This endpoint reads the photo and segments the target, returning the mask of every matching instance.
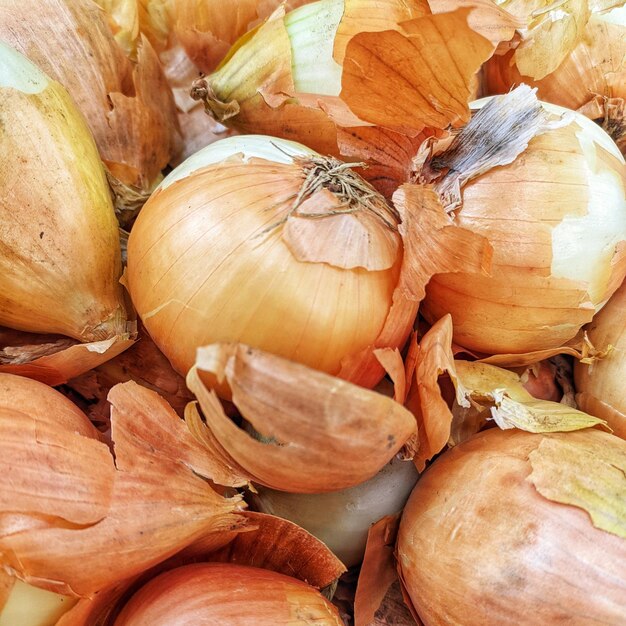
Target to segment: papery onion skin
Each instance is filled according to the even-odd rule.
[[[626,363],[626,282],[615,293],[604,308],[594,318],[586,328],[589,339],[596,349],[603,351],[608,349],[608,354],[588,364],[576,361],[574,367],[575,386],[577,391],[576,400],[581,410],[606,420],[616,436],[626,439],[626,388],[624,384],[624,370]]]
[[[373,345],[388,315],[402,260],[402,245],[398,234],[383,224],[372,226],[372,240],[378,235],[389,240],[398,259],[385,269],[370,272],[361,267],[345,269],[327,263],[298,261],[282,237],[283,226],[274,226],[287,214],[303,182],[303,167],[292,162],[291,153],[306,157],[315,155],[303,146],[269,137],[234,137],[215,143],[189,159],[170,175],[144,207],[129,237],[127,282],[135,306],[153,340],[180,373],[186,374],[193,364],[197,347],[217,342],[242,342],[335,375],[340,370],[342,360]],[[328,217],[306,222],[324,227]],[[378,251],[374,245],[370,260],[377,261]],[[413,320],[406,318],[406,336]],[[383,376],[382,367],[375,383]],[[247,153],[245,160],[237,153]],[[344,249],[351,250],[347,240]]]
[[[84,342],[106,339],[126,331],[126,314],[120,285],[121,259],[118,229],[103,168],[90,131],[66,90],[59,84],[51,80],[25,57],[5,44],[0,43],[0,95],[0,124],[4,128],[0,151],[0,237],[2,244],[0,259],[0,324],[24,331],[62,334]]]
[[[216,563],[198,563],[173,570],[154,579],[135,594],[124,608],[115,622],[115,626],[172,626],[176,624],[227,624],[231,626],[246,626],[253,624],[260,626],[304,626],[313,623],[323,626],[343,626],[337,610],[316,589],[298,580],[271,571],[239,565]]]
[[[525,83],[537,88],[538,97],[542,100],[586,113],[585,106],[598,96],[608,99],[626,99],[626,13],[621,9],[605,15],[592,15],[586,27],[583,38],[556,70],[540,80],[535,80],[520,73],[514,63],[513,51],[501,56],[495,55],[486,64],[484,70],[484,85],[487,94],[507,93],[514,85]],[[612,135],[622,150],[626,151],[626,122],[622,116],[620,128],[613,128],[603,120],[604,115],[593,115]]]
[[[483,353],[522,353],[557,347],[568,341],[599,310],[622,281],[626,272],[624,249],[626,238],[626,165],[617,147],[602,129],[580,114],[569,112],[573,121],[534,137],[526,150],[510,165],[495,168],[469,182],[462,190],[463,202],[455,217],[457,223],[488,238],[493,247],[493,265],[490,277],[466,274],[442,274],[432,277],[421,312],[430,322],[452,313],[455,343]],[[566,109],[543,103],[550,112],[566,114]]]
[[[547,438],[583,445],[591,441],[626,453],[625,443],[606,433],[590,430],[562,435],[536,435],[514,430],[506,431],[491,428],[441,456],[419,481],[404,510],[397,547],[401,577],[415,607],[425,625],[483,626],[487,624],[521,626],[563,624],[582,626],[598,623],[614,626],[622,625],[626,607],[626,539],[593,527],[586,511],[554,502],[540,495],[527,477],[532,469],[527,457]]]
[[[322,494],[293,494],[257,487],[258,495],[254,496],[253,500],[258,510],[291,520],[307,530],[323,541],[348,568],[361,563],[365,550],[369,527],[384,516],[399,513],[419,476],[415,467],[410,461],[403,461],[396,458],[387,465],[373,478],[353,488]]]
[[[0,607],[0,626],[54,626],[59,618],[76,603],[78,599],[65,596],[31,586],[21,581],[16,580],[5,605]]]

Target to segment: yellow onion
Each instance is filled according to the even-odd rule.
[[[253,623],[260,626],[303,626],[313,623],[323,626],[342,626],[342,621],[336,609],[316,590],[305,583],[281,574],[241,565],[214,563],[200,563],[182,567],[163,574],[146,585],[133,596],[115,621],[115,626],[136,626],[148,624],[152,626],[169,626],[174,623],[203,623],[226,624],[230,626],[245,626]]]
[[[491,277],[461,273],[436,275],[429,284],[422,312],[431,323],[448,313],[452,315],[455,342],[467,348],[485,353],[522,353],[557,347],[574,337],[579,330],[606,302],[622,281],[626,272],[624,245],[626,238],[626,164],[616,145],[601,128],[582,115],[555,106],[541,103],[545,111],[562,116],[561,122],[547,125],[510,164],[476,172],[459,194],[460,206],[453,215],[456,223],[487,238],[493,247]],[[471,150],[469,145],[459,145],[460,151]],[[497,102],[505,103],[508,96],[501,96]]]
[[[613,138],[622,151],[626,151],[626,124],[624,120],[626,93],[626,8],[622,7],[605,14],[593,14],[587,24],[580,42],[554,71],[539,80],[523,75],[515,64],[514,52],[492,57],[485,66],[484,79],[487,93],[506,93],[512,86],[524,82],[536,88],[541,100],[576,110],[599,122]]]
[[[0,4],[0,38],[26,55],[46,73],[65,87],[84,116],[93,134],[115,196],[115,204],[122,221],[128,220],[162,178],[161,171],[173,156],[176,148],[177,135],[174,103],[157,56],[150,43],[144,38],[139,39],[136,61],[131,61],[114,39],[104,12],[89,0],[53,0],[43,3],[33,0],[18,2],[3,0]]]
[[[126,332],[126,314],[120,285],[121,261],[118,229],[103,168],[87,125],[64,88],[49,78],[17,51],[0,42],[0,121],[3,131],[0,153],[0,324],[19,330],[40,333],[58,333],[82,342],[106,340]]]
[[[347,567],[352,567],[363,560],[369,527],[384,516],[400,512],[419,476],[413,463],[395,458],[370,480],[348,489],[322,494],[294,494],[258,487],[252,501],[258,510],[291,520],[323,541]]]
[[[335,375],[341,370],[345,360],[372,349],[390,316],[393,294],[403,274],[403,241],[398,231],[399,215],[360,177],[339,161],[321,157],[304,146],[268,137],[242,136],[215,142],[186,161],[167,177],[143,209],[129,237],[127,281],[134,305],[150,335],[178,372],[186,374],[195,361],[196,348],[209,343],[239,341]],[[401,347],[409,333],[417,304],[399,315],[390,347]],[[373,387],[384,374],[379,364],[356,375]]]
[[[192,96],[203,101],[210,116],[243,132],[261,132],[302,142],[324,154],[353,154],[356,148],[361,158],[374,158],[381,151],[380,142],[364,133],[365,127],[380,126],[414,138],[425,127],[444,129],[451,125],[459,125],[469,118],[467,104],[473,89],[473,76],[494,51],[494,44],[473,29],[467,8],[453,7],[446,13],[434,15],[425,0],[382,0],[321,0],[297,8],[285,14],[284,9],[276,10],[265,23],[238,39],[215,72],[193,85]],[[400,158],[390,145],[384,158],[386,162]],[[337,130],[338,126],[347,129],[345,136]],[[501,22],[498,8],[492,7]]]
[[[599,350],[606,353],[600,358],[586,362],[576,361],[574,369],[576,390],[577,390],[576,400],[581,409],[607,421],[616,436],[626,439],[626,393],[623,373],[626,343],[626,284],[623,284],[615,293],[608,303],[586,328],[589,340]]]
[[[620,626],[626,613],[626,442],[605,432],[590,430],[564,434],[539,434],[491,429],[445,453],[422,476],[405,507],[400,526],[397,547],[400,574],[415,609],[425,626],[447,624],[459,626],[562,624],[586,626],[594,623]]]

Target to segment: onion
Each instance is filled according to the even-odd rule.
[[[342,622],[336,609],[316,590],[305,583],[281,574],[251,567],[217,563],[198,563],[173,570],[154,579],[135,594],[124,608],[115,622],[115,626],[142,626],[146,624],[153,626],[170,626],[174,624],[227,624],[231,626],[245,626],[252,624],[263,626],[303,626],[313,623],[323,626],[343,626]]]
[[[491,429],[444,454],[422,476],[410,498],[401,520],[397,549],[401,577],[414,606],[425,626],[444,624],[459,626],[561,624],[584,626],[596,623],[619,626],[626,613],[626,486],[624,480],[626,465],[626,442],[604,432],[588,430],[564,434],[537,435],[518,431],[501,431]]]
[[[626,282],[615,293],[608,303],[586,328],[589,340],[598,349],[606,353],[600,358],[586,362],[576,361],[574,366],[575,384],[577,392],[576,400],[582,410],[606,420],[616,436],[626,439],[626,393],[624,387],[624,374],[626,339]]]
[[[116,42],[107,22],[105,13],[89,0],[52,0],[42,3],[37,0],[12,1],[2,0],[0,4],[0,38],[19,50],[51,77],[65,87],[86,119],[106,168],[121,221],[127,222],[162,178],[161,171],[168,163],[176,148],[177,134],[174,103],[157,56],[150,43],[141,37],[135,51],[135,61],[130,60]]]
[[[134,305],[150,335],[178,372],[186,374],[193,364],[197,346],[218,342],[240,341],[336,375],[341,370],[343,361],[373,347],[389,316],[393,295],[402,277],[403,246],[396,214],[369,185],[340,162],[321,157],[303,146],[266,136],[231,137],[206,147],[170,174],[144,207],[129,237],[127,279]],[[408,336],[415,314],[416,304],[396,321],[397,334],[387,346],[400,347]],[[359,375],[372,387],[383,375],[382,368],[377,364]]]
[[[582,39],[561,64],[545,77],[535,80],[521,73],[515,63],[514,53],[492,57],[485,67],[484,77],[487,93],[505,93],[514,85],[524,82],[537,88],[539,96],[542,100],[576,110],[599,122],[613,138],[622,151],[626,152],[626,124],[624,120],[626,92],[626,8],[622,7],[604,14],[592,15],[584,31]]]
[[[451,312],[454,324],[454,341],[463,346],[484,353],[523,353],[561,346],[575,335],[605,303],[622,281],[626,272],[624,245],[626,238],[626,165],[617,147],[602,129],[583,116],[552,105],[542,104],[545,110],[566,116],[561,123],[532,138],[526,150],[510,164],[480,173],[462,189],[462,205],[454,217],[457,224],[486,237],[494,247],[491,277],[474,274],[439,274],[430,281],[422,313],[432,322]]]
[[[41,333],[58,333],[82,342],[107,340],[126,331],[126,313],[119,280],[121,262],[118,229],[103,168],[89,130],[65,89],[49,78],[25,57],[5,44],[0,43],[0,123],[3,129],[0,160],[0,324],[20,330]]]
[[[0,626],[54,626],[59,618],[75,604],[78,599],[57,594],[28,585],[16,579],[11,589],[9,597],[4,605],[0,602]]]
[[[418,477],[414,464],[396,458],[371,479],[353,488],[322,494],[292,494],[261,487],[257,487],[258,495],[252,497],[256,507],[261,511],[291,520],[323,541],[339,558],[349,568],[362,561],[365,550],[369,526],[384,516],[399,512],[404,505]]]

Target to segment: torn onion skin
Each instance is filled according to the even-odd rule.
[[[303,582],[275,572],[233,564],[199,563],[172,570],[154,579],[133,596],[115,621],[114,626],[171,626],[175,624],[227,624],[231,626],[248,626],[252,624],[260,626],[305,626],[312,623],[321,626],[344,626],[337,611],[317,590]]]
[[[492,275],[442,274],[434,276],[428,286],[421,312],[431,322],[450,312],[454,323],[454,341],[464,347],[487,354],[520,354],[561,346],[574,337],[604,304],[621,283],[626,273],[626,164],[616,145],[601,128],[583,116],[543,102],[542,107],[552,115],[565,116],[560,124],[533,137],[525,150],[510,164],[494,168],[470,180],[461,190],[463,204],[453,212],[455,223],[486,237],[493,246]]]
[[[623,518],[626,489],[623,472],[626,467],[626,443],[612,435],[594,429],[564,434],[537,435],[515,430],[490,429],[443,454],[422,476],[406,505],[401,522],[397,547],[400,575],[413,604],[425,625],[483,626],[487,624],[518,626],[569,624],[583,626],[595,623],[620,626],[626,613],[626,538]],[[586,509],[559,503],[573,493],[597,501],[595,514],[606,514],[622,535],[595,528]],[[539,476],[541,465],[555,450],[559,453]],[[608,475],[611,481],[605,490],[603,482]]]
[[[598,349],[609,349],[605,356],[590,363],[575,362],[574,370],[576,393],[576,401],[582,410],[607,421],[616,436],[626,439],[626,393],[623,370],[626,365],[626,283],[617,291],[603,309],[586,328],[591,343]]]

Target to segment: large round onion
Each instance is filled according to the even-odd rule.
[[[257,568],[226,563],[200,563],[181,567],[158,576],[137,592],[124,608],[115,622],[115,626],[172,626],[176,624],[221,624],[231,626],[288,626],[303,626],[313,623],[320,626],[343,626],[337,610],[316,589],[296,579],[274,572]]]
[[[403,246],[394,214],[374,190],[338,162],[324,158],[299,144],[261,136],[232,137],[210,145],[186,161],[168,177],[145,205],[130,235],[128,246],[128,283],[133,302],[151,337],[180,373],[186,374],[194,363],[197,346],[236,340],[332,374],[338,373],[345,358],[354,356],[374,345],[388,317],[403,258]],[[416,311],[409,311],[398,322],[398,344],[405,342]],[[305,201],[293,212],[294,203],[306,182],[316,188],[304,194]],[[354,213],[345,213],[347,196],[340,191],[345,184]],[[342,168],[337,175],[329,173],[329,166]],[[372,386],[383,376],[380,368]],[[370,194],[366,201],[359,188]]]
[[[588,430],[564,434],[537,435],[515,430],[492,429],[484,432],[444,454],[425,472],[409,499],[401,522],[397,547],[402,577],[411,599],[425,626],[453,625],[458,626],[523,626],[548,625],[588,626],[592,624],[621,625],[626,614],[626,541],[623,512],[626,490],[624,479],[626,442],[602,431]],[[589,500],[595,523],[585,509],[553,501],[559,499],[576,504]],[[598,518],[603,525],[613,526],[622,536],[597,528]]]
[[[581,410],[606,420],[616,436],[626,439],[626,389],[624,385],[624,374],[626,366],[626,283],[619,288],[609,302],[587,327],[588,336],[593,345],[600,351],[609,349],[608,354],[590,364],[576,362],[574,369],[575,381],[577,393],[576,400]]]
[[[430,282],[423,310],[424,314],[432,323],[447,313],[452,314],[456,342],[468,348],[487,353],[521,353],[560,346],[576,335],[578,331],[608,299],[621,282],[626,270],[622,245],[626,238],[626,165],[618,148],[603,130],[581,114],[569,112],[571,122],[534,137],[525,151],[510,165],[493,168],[469,182],[462,190],[462,206],[455,217],[459,225],[485,236],[493,246],[492,276],[465,273],[436,275]],[[551,113],[566,114],[565,108],[543,104]]]

